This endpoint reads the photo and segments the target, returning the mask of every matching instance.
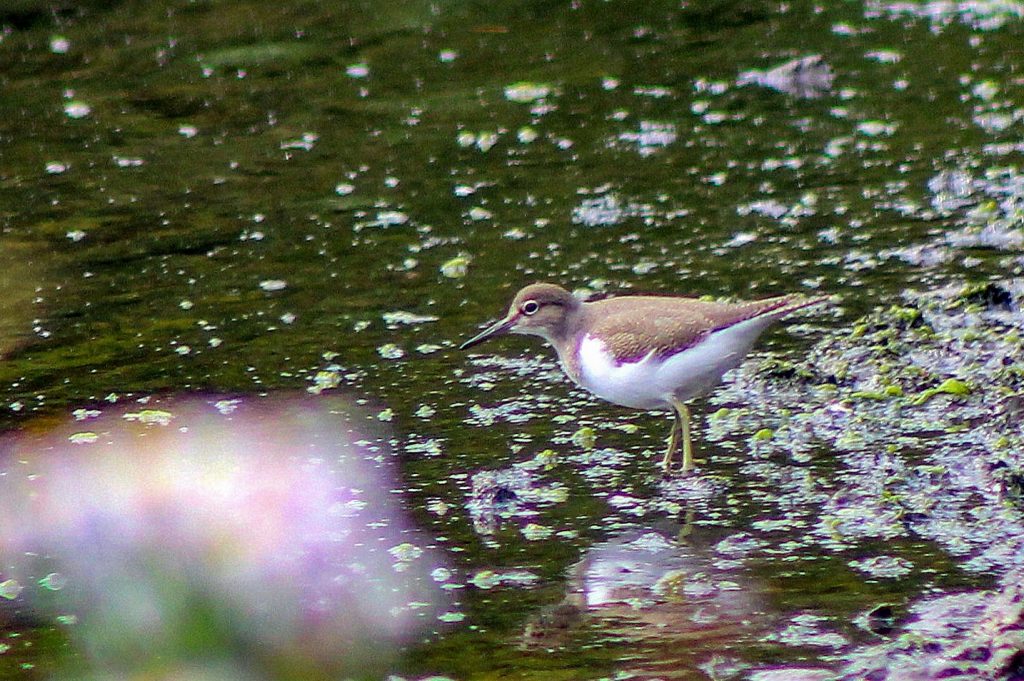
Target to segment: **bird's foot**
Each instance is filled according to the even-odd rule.
[[[661,465],[662,479],[668,479],[693,476],[700,474],[701,468],[708,463],[706,458],[692,458],[689,462],[689,466],[685,465],[675,470],[670,466]]]
[[[668,480],[696,476],[701,473],[702,467],[695,465],[689,467],[682,467],[675,469],[662,467],[661,472],[661,476],[663,480]],[[705,459],[693,462],[696,464],[698,461],[702,464],[706,463]]]

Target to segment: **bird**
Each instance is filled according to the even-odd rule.
[[[586,302],[559,285],[544,282],[527,285],[516,293],[505,315],[460,345],[462,351],[506,333],[539,336],[555,348],[563,372],[576,384],[607,402],[640,410],[671,411],[675,417],[661,465],[668,476],[678,449],[682,448],[682,473],[694,470],[688,401],[710,392],[720,382],[724,374],[741,363],[763,331],[792,312],[827,301],[829,297],[792,294],[745,302],[717,302],[689,297],[666,295],[625,295]]]

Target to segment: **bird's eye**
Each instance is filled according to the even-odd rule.
[[[541,308],[538,302],[534,300],[527,300],[521,307],[522,312],[527,315],[533,315]]]

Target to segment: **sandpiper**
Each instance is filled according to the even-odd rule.
[[[792,294],[755,301],[732,303],[706,301],[687,297],[631,295],[584,302],[558,285],[537,282],[518,291],[504,317],[459,346],[464,350],[503,333],[539,335],[556,349],[562,369],[571,380],[601,398],[619,405],[646,410],[671,410],[675,417],[662,465],[667,474],[680,444],[683,450],[682,471],[694,468],[687,401],[706,393],[721,381],[724,373],[740,364],[762,332],[782,316],[828,299]]]

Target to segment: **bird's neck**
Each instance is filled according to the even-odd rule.
[[[567,312],[558,326],[548,331],[544,338],[556,349],[561,365],[566,374],[575,382],[579,383],[579,344],[582,338],[582,325],[583,309],[581,305]]]

